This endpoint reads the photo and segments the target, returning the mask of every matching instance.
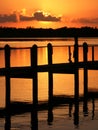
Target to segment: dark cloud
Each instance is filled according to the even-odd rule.
[[[71,21],[75,23],[88,24],[98,24],[98,18],[81,18],[79,19],[75,19]]]
[[[35,12],[33,16],[28,16],[20,14],[16,12],[13,12],[15,13],[9,15],[3,14],[5,15],[0,15],[0,23],[11,22],[24,21],[30,21],[34,20],[39,21],[44,21],[57,22],[61,20],[61,17],[57,17],[50,15],[45,16],[43,13],[44,12]]]
[[[56,17],[49,15],[46,16],[42,13],[44,12],[36,12],[35,11],[34,16],[30,17],[32,16],[26,16],[20,15],[20,21],[30,21],[34,20],[41,21],[46,21],[57,22],[61,20],[61,17]]]
[[[34,20],[34,17],[26,16],[20,15],[20,21],[30,21]]]
[[[44,12],[35,12],[34,15],[34,19],[40,21],[48,21],[57,22],[61,20],[61,17],[57,17],[49,15],[46,16],[42,13]]]
[[[0,23],[11,22],[17,22],[17,18],[16,14],[12,14],[8,15],[4,14],[5,15],[0,15]]]

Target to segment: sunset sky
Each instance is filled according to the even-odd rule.
[[[22,27],[27,28],[25,27],[46,28],[57,28],[66,26],[69,27],[78,27],[85,26],[98,27],[98,0],[1,0],[0,3],[0,26],[13,27]]]

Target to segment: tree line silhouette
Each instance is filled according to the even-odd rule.
[[[6,37],[10,38],[19,37],[28,37],[26,38],[33,37],[76,37],[74,36],[81,37],[98,37],[98,30],[97,28],[89,27],[85,27],[77,28],[73,27],[73,28],[64,27],[55,29],[49,28],[46,29],[42,28],[33,28],[29,27],[25,28],[20,28],[4,27],[0,27],[0,38],[4,38]]]

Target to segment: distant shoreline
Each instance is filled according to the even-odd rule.
[[[20,38],[21,41],[21,38],[25,38],[26,41],[26,39],[28,40],[30,38],[52,38],[56,37],[60,38],[75,37],[98,37],[98,29],[96,28],[88,27],[74,28],[70,28],[64,27],[56,29],[48,28],[50,29],[36,28],[17,28],[19,29],[15,28],[5,28],[1,27],[0,30],[0,38],[5,38],[3,39],[8,38],[8,39],[13,38]]]

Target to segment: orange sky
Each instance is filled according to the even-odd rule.
[[[0,26],[19,27],[33,27],[40,28],[38,27],[51,28],[56,28],[65,26],[70,27],[78,27],[85,26],[98,27],[98,0],[19,0],[4,0],[0,1]]]

